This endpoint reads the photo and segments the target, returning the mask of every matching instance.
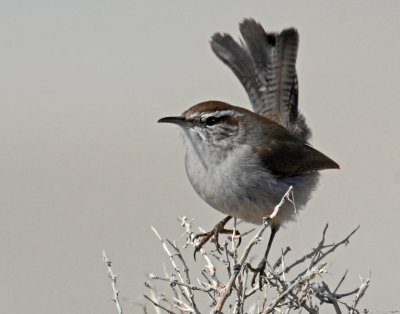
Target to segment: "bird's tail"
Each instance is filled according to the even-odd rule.
[[[311,134],[303,116],[298,112],[298,81],[295,67],[299,40],[298,32],[293,28],[286,29],[279,33],[266,33],[261,25],[252,19],[245,19],[240,25],[240,31],[244,40],[238,43],[228,34],[215,33],[210,41],[212,49],[219,59],[225,63],[235,74],[245,88],[255,112],[273,120],[284,126],[294,135],[305,140],[309,138]]]

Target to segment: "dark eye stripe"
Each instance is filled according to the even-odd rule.
[[[214,117],[216,116],[211,116],[207,118],[204,122],[207,126],[211,126],[221,122],[224,121],[228,121],[231,117],[232,116],[224,115],[226,116]]]

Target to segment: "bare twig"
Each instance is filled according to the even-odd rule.
[[[264,314],[271,313],[280,302],[282,302],[289,293],[297,287],[304,283],[309,281],[315,277],[318,274],[322,272],[326,272],[325,268],[326,264],[323,264],[309,271],[304,275],[300,277],[286,289],[283,293],[279,295],[263,313]]]
[[[341,241],[333,244],[326,244],[328,225],[323,228],[322,236],[316,247],[302,257],[289,264],[286,255],[291,250],[288,246],[282,252],[280,258],[271,266],[267,265],[266,274],[262,277],[264,290],[260,291],[259,282],[253,287],[248,279],[251,255],[256,244],[264,240],[261,237],[285,201],[290,201],[294,204],[291,187],[276,207],[273,212],[256,231],[253,237],[238,249],[235,237],[237,233],[235,221],[233,233],[225,238],[222,247],[221,252],[204,248],[200,250],[202,258],[195,262],[202,267],[195,276],[194,270],[184,257],[185,250],[180,249],[177,242],[162,238],[153,227],[153,230],[159,239],[173,269],[172,275],[167,272],[162,276],[148,275],[150,280],[158,282],[163,285],[168,284],[173,290],[172,296],[156,291],[153,285],[146,284],[152,294],[145,298],[150,301],[158,313],[161,311],[171,313],[175,310],[179,313],[191,313],[196,314],[208,312],[215,313],[237,314],[252,313],[289,313],[300,311],[316,314],[320,312],[320,306],[330,306],[335,313],[349,312],[350,314],[359,313],[356,308],[369,285],[370,279],[363,280],[360,287],[348,292],[339,291],[347,275],[347,270],[341,278],[334,289],[328,286],[322,279],[327,271],[327,264],[324,259],[342,245],[347,245],[351,236],[357,231],[359,227],[354,230]],[[193,220],[184,217],[178,218],[183,228],[186,242],[183,248],[192,248],[196,246],[192,229]],[[209,300],[207,304],[202,300],[198,298],[201,294]],[[294,273],[295,268],[300,269]],[[203,308],[208,307],[208,311]]]
[[[161,237],[158,232],[154,227],[151,227],[154,233],[155,233],[157,237],[160,241],[164,250],[167,254],[169,258],[170,262],[178,276],[181,284],[185,282],[182,276],[181,272],[174,259],[174,256],[169,249],[166,243]],[[192,290],[189,285],[183,286],[185,285],[180,285],[185,288],[184,289],[185,293],[185,297],[189,300],[193,309],[193,313],[200,314],[195,303]],[[170,241],[169,243],[175,250],[178,254],[176,255],[180,258],[181,262],[183,260],[184,269],[185,268],[187,268],[185,263],[182,257],[179,253],[179,249],[177,249]],[[186,282],[187,282],[191,283],[187,272],[187,277]]]
[[[349,242],[350,237],[356,232],[357,232],[360,227],[361,226],[358,226],[345,238],[339,242],[335,244],[327,245],[324,244],[325,238],[325,233],[327,229],[328,225],[327,223],[326,225],[323,232],[323,238],[317,247],[317,248],[313,249],[309,254],[307,254],[289,266],[286,267],[286,272],[288,272],[294,267],[302,263],[306,260],[310,258],[312,258],[312,262],[310,263],[310,267],[312,267],[321,261],[328,255],[336,250],[339,246],[343,245],[347,245]],[[330,249],[323,253],[322,254],[321,250],[329,247]],[[304,272],[299,275],[303,275],[306,271],[304,271]]]
[[[154,306],[163,310],[167,313],[172,314],[176,314],[172,311],[171,311],[157,302],[153,300],[149,297],[146,295],[144,295],[145,298],[151,302]]]
[[[111,281],[111,285],[113,293],[113,297],[112,299],[114,302],[116,306],[118,314],[122,314],[123,313],[122,308],[120,304],[119,297],[119,292],[117,288],[116,287],[117,276],[113,273],[111,266],[112,262],[108,258],[106,255],[106,253],[103,249],[103,259],[107,265],[108,275]]]
[[[361,285],[357,293],[353,302],[353,308],[357,308],[356,307],[361,298],[364,296],[365,292],[369,286],[370,282],[370,274],[369,276],[365,281],[360,275]],[[353,311],[349,313],[354,313],[354,311]]]
[[[333,293],[336,293],[339,288],[344,281],[348,272],[348,270],[347,268],[344,274],[340,280],[338,284],[334,290]]]

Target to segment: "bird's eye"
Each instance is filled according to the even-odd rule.
[[[205,121],[205,123],[207,126],[211,126],[215,124],[219,121],[219,118],[211,116],[212,117],[208,117]]]

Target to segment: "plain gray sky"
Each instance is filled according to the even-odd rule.
[[[292,223],[277,235],[272,254],[278,255],[281,247],[292,245],[294,258],[319,240],[324,223],[330,222],[329,239],[339,240],[360,223],[361,228],[348,247],[340,250],[330,262],[328,280],[337,281],[344,270],[349,267],[348,286],[359,285],[358,275],[366,276],[372,270],[372,285],[362,304],[372,310],[399,309],[398,291],[400,257],[398,241],[400,169],[399,121],[400,25],[400,1],[112,1],[16,1],[1,0],[0,5],[0,247],[0,312],[8,313],[115,313],[101,252],[104,248],[113,261],[122,297],[135,300],[144,290],[145,272],[161,273],[165,257],[150,229],[151,224],[169,238],[180,238],[175,217],[180,214],[195,217],[198,224],[208,229],[223,216],[207,206],[193,191],[184,173],[183,158],[184,152],[177,127],[156,124],[157,118],[180,113],[197,102],[212,99],[224,100],[236,105],[248,106],[247,96],[234,75],[211,53],[208,40],[215,31],[228,32],[237,37],[239,21],[252,16],[271,31],[293,26],[300,31],[300,47],[297,67],[300,81],[300,104],[314,133],[312,144],[340,163],[341,171],[325,171],[319,188],[296,224]],[[139,310],[124,303],[127,313],[135,313]]]

